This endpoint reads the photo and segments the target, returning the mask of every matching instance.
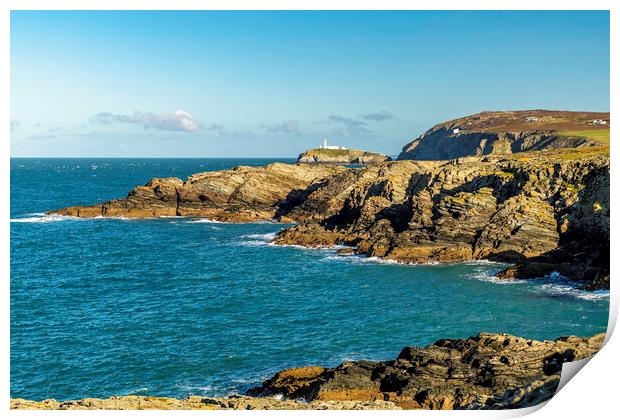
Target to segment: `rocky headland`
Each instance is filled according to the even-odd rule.
[[[89,398],[63,402],[48,400],[37,402],[16,398],[10,402],[11,409],[54,409],[59,410],[82,409],[495,409],[521,408],[537,405],[552,397],[558,386],[563,363],[590,357],[599,350],[604,340],[604,333],[588,338],[562,337],[552,341],[536,341],[504,334],[483,333],[467,339],[444,339],[425,347],[405,347],[393,361],[357,361],[345,362],[334,368],[311,366],[288,369],[278,373],[258,387],[249,389],[246,396],[235,396],[220,398],[193,396],[182,399],[142,396],[125,396],[102,399]]]
[[[391,160],[389,156],[373,152],[353,149],[336,149],[316,148],[305,151],[298,156],[297,162],[302,163],[321,163],[344,164],[370,164],[388,161]]]
[[[359,168],[325,165],[275,163],[264,167],[242,167],[193,175],[184,181],[177,178],[157,178],[131,191],[127,197],[91,206],[76,206],[50,212],[56,214],[81,217],[143,217],[176,216],[205,217],[220,221],[233,222],[273,220],[297,224],[281,231],[274,240],[276,244],[294,244],[312,247],[348,245],[351,252],[408,263],[453,262],[477,259],[492,259],[516,264],[498,275],[504,278],[531,278],[544,276],[554,272],[581,282],[588,288],[609,288],[609,149],[605,147],[583,147],[523,153],[460,158],[442,161],[390,161]]]
[[[467,156],[482,156],[492,154],[507,154],[541,150],[590,146],[609,146],[609,132],[610,114],[598,112],[579,112],[536,110],[500,112],[482,112],[474,115],[445,122],[435,126],[404,146],[398,158],[417,160],[441,160]]]

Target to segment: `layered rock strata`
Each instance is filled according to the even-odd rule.
[[[383,362],[365,361],[346,362],[335,368],[308,367],[291,369],[280,372],[257,388],[249,389],[248,394],[257,396],[282,395],[287,398],[321,401],[355,400],[362,401],[390,401],[403,408],[412,409],[501,409],[534,406],[551,398],[557,388],[563,363],[591,356],[603,345],[604,333],[589,338],[563,337],[553,341],[536,341],[504,334],[481,333],[477,336],[466,339],[444,339],[425,347],[405,347],[395,359]]]
[[[271,220],[277,216],[280,204],[293,205],[304,200],[305,196],[319,187],[326,178],[345,170],[343,167],[303,164],[294,165],[274,163],[263,167],[240,166],[230,170],[206,172],[192,175],[186,181],[176,178],[153,178],[146,185],[136,187],[123,199],[111,200],[100,204],[87,206],[75,206],[53,211],[49,213],[80,217],[125,217],[138,218],[172,216],[205,217],[220,221],[235,222]]]
[[[296,244],[310,246],[326,246],[341,244],[353,247],[357,253],[409,263],[448,262],[478,259],[489,259],[519,264],[502,273],[502,277],[541,277],[554,272],[590,284],[594,282],[605,287],[609,277],[609,156],[591,147],[582,152],[566,151],[521,154],[507,157],[461,158],[450,161],[398,161],[340,173],[331,177],[300,204],[287,213],[287,217],[302,223],[279,233],[274,242],[280,244]]]

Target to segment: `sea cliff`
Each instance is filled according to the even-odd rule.
[[[536,110],[527,111],[497,112],[483,112],[470,116],[448,121],[436,125],[403,147],[398,159],[425,160],[433,160],[452,159],[465,156],[481,156],[493,154],[508,154],[532,151],[590,146],[609,146],[609,130],[610,114],[598,112],[579,112]]]

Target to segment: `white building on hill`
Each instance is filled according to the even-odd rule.
[[[347,148],[340,146],[329,146],[327,142],[327,137],[324,137],[323,140],[323,144],[318,148],[321,149],[340,150],[344,150]]]

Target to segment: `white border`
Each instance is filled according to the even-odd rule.
[[[214,10],[257,9],[324,10],[356,9],[371,10],[392,9],[435,10],[611,10],[611,131],[612,145],[617,137],[617,119],[614,114],[616,94],[619,90],[617,77],[618,49],[619,2],[608,0],[591,0],[587,1],[569,0],[506,0],[498,1],[470,0],[410,1],[396,0],[371,1],[301,0],[294,1],[273,0],[251,1],[247,0],[211,1],[189,0],[133,0],[91,0],[87,2],[75,0],[4,0],[1,5],[0,30],[2,39],[0,61],[0,70],[4,88],[0,92],[10,92],[10,22],[9,13],[10,9],[25,10],[112,10],[116,9],[151,10],[210,9]],[[446,416],[462,418],[514,417],[533,411],[532,418],[610,418],[612,412],[616,412],[617,382],[620,372],[616,354],[620,354],[618,339],[608,334],[608,343],[578,375],[576,379],[571,381],[541,410],[445,412],[430,411],[348,412],[321,412],[321,416],[344,418],[378,417],[403,418],[411,416],[422,417],[442,417]],[[10,315],[9,280],[10,255],[9,250],[9,193],[10,95],[2,95],[0,127],[0,132],[4,133],[0,146],[2,156],[0,193],[5,199],[0,207],[2,240],[2,286],[3,320],[1,325],[3,341],[3,356],[0,370],[4,409],[8,411],[9,403],[9,319]],[[9,415],[22,418],[45,416],[95,417],[112,415],[132,418],[145,415],[158,418],[207,416],[221,418],[232,416],[274,418],[316,416],[318,412],[227,412],[221,411],[207,412],[89,412],[83,411],[59,412],[10,411]],[[613,286],[610,301],[610,332],[614,327],[618,310],[618,297]],[[618,176],[612,169],[611,209],[614,213],[618,203],[615,194]],[[612,283],[616,283],[613,274],[617,273],[617,260],[611,259]],[[617,237],[616,224],[611,225],[612,243]],[[612,146],[612,162],[616,157],[616,147]]]

